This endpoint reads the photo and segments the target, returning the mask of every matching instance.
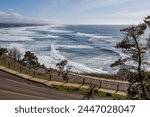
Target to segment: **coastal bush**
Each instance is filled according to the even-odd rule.
[[[7,53],[8,52],[7,48],[0,48],[0,56],[2,56],[2,55]]]
[[[26,51],[22,60],[22,63],[30,68],[31,68],[35,69],[39,67],[40,63],[39,65],[38,58],[34,55],[35,54],[29,51]]]
[[[15,47],[8,49],[8,56],[16,61],[20,62],[21,60],[22,55],[24,55],[19,51],[20,50]]]
[[[71,71],[72,70],[72,66],[68,65],[68,61],[67,60],[63,60],[61,61],[56,64],[56,68],[58,68],[58,75],[61,75],[64,81],[65,79],[68,83],[68,75]]]
[[[147,69],[145,69],[149,64],[145,58],[147,57],[147,53],[150,52],[150,40],[148,36],[147,38],[143,37],[143,36],[146,30],[149,30],[150,22],[150,16],[149,16],[144,19],[144,23],[139,24],[137,25],[133,25],[123,29],[121,29],[121,33],[122,31],[124,35],[124,39],[121,42],[117,43],[115,47],[122,50],[125,53],[129,55],[129,57],[127,58],[120,58],[112,64],[111,63],[111,67],[118,67],[120,72],[121,69],[122,76],[130,82],[127,92],[128,92],[128,99],[150,99],[150,77],[146,74],[144,73],[149,72]],[[130,61],[130,65],[129,63]]]

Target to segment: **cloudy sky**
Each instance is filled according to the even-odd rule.
[[[148,15],[150,15],[150,0],[0,0],[0,22],[34,22],[41,23],[41,22],[69,24],[133,24],[141,22],[144,17]]]

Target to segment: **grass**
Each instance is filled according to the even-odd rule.
[[[8,67],[8,63],[5,56],[0,56],[0,65],[5,66],[3,67]],[[6,62],[7,62],[7,63],[6,64]]]
[[[88,89],[82,88],[78,88],[70,86],[55,85],[51,85],[51,88],[56,90],[63,91],[71,93],[76,93],[85,95],[88,91]],[[117,94],[113,94],[101,91],[97,92],[99,93],[94,93],[95,96],[100,97],[108,97],[113,99],[114,100],[125,100],[126,98],[126,96],[119,95]]]
[[[85,94],[88,90],[89,89],[82,88],[78,88],[70,86],[54,85],[51,85],[51,88],[54,89],[61,91],[69,92],[70,93],[74,93]]]
[[[127,98],[127,96],[124,96],[116,94],[112,94],[113,100],[126,100]]]
[[[99,91],[96,95],[95,93],[96,96],[101,97],[111,97],[112,99],[112,94],[101,91]]]
[[[21,73],[23,73],[27,75],[36,77],[40,79],[49,79],[45,77],[47,76],[44,76],[44,74],[35,72],[35,74],[33,70],[26,67],[22,66],[17,62],[11,59],[4,55],[0,57],[0,65],[1,65],[8,68],[18,72],[20,72],[20,65],[21,67]]]

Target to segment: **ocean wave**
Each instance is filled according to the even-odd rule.
[[[39,62],[41,63],[39,64],[43,64],[47,67],[50,68],[54,68],[55,70],[55,66],[57,62],[58,61],[56,61],[49,55],[50,56],[40,55],[42,56],[38,55],[37,57]]]
[[[48,34],[47,37],[50,38],[59,38],[59,36],[52,35]]]
[[[16,43],[12,43],[7,47],[10,49],[14,48],[18,49],[21,53],[24,53],[26,50],[24,46],[24,45]]]
[[[69,60],[65,57],[59,54],[60,53],[56,50],[55,45],[56,44],[52,44],[51,47],[51,55],[52,59],[51,57],[51,62],[53,62],[53,63],[52,67],[56,67],[54,66],[54,62],[56,65],[56,63],[61,61],[62,60],[66,60],[64,59],[68,60],[68,64],[72,66],[73,70],[73,72],[84,73],[84,72],[89,73],[106,73],[108,72],[101,69],[91,68],[83,64],[71,61],[72,60]]]
[[[35,33],[36,35],[36,32],[32,32],[25,29],[28,27],[20,27],[18,28],[14,28],[4,29],[0,30],[0,33],[7,34],[14,36],[17,36],[15,35],[19,36],[23,36],[30,37],[34,35]]]
[[[72,31],[65,30],[55,29],[51,28],[50,30],[49,28],[49,32],[58,33],[71,33]]]
[[[94,48],[92,46],[86,45],[57,45],[56,47],[58,48],[71,49],[79,48],[83,49],[90,48]]]
[[[92,30],[89,25],[89,28],[83,28],[79,26],[67,28],[69,27],[48,25],[49,26],[33,26],[29,27],[0,29],[0,42],[3,47],[10,47],[8,48],[16,47],[23,52],[28,50],[33,52],[38,58],[40,63],[45,65],[49,67],[55,68],[56,63],[60,62],[60,61],[65,59],[68,60],[69,65],[73,65],[73,71],[81,73],[85,72],[92,73],[90,72],[99,73],[107,73],[107,70],[110,74],[111,69],[109,66],[113,61],[120,57],[124,58],[129,57],[123,53],[119,50],[114,48],[115,43],[118,42],[118,37],[117,39],[115,33],[108,32],[108,33],[102,30],[104,29],[99,28],[95,28]],[[93,32],[97,32],[97,34],[89,34]],[[81,30],[85,32],[86,33],[81,33]]]
[[[1,29],[0,32],[0,41],[6,41],[4,42],[8,41],[11,42],[11,41],[15,42],[13,41],[28,41],[32,40],[32,36],[36,33],[25,31],[25,28],[13,28],[11,29]]]
[[[27,26],[26,31],[35,32],[39,33],[39,32],[43,33],[42,32],[46,34],[51,33],[70,33],[71,31],[59,29],[57,29],[59,26],[62,26],[60,25],[46,25],[44,26],[36,26],[28,27]],[[56,28],[56,27],[57,27],[57,28]]]
[[[31,38],[35,39],[34,40],[42,41],[52,39],[56,39],[60,37],[58,36],[56,36],[48,34],[46,35],[41,35],[39,36],[37,35]]]
[[[72,70],[73,72],[82,73],[108,73],[108,72],[101,69],[91,68],[83,64],[75,62],[68,60],[68,65],[71,65],[72,66]],[[39,61],[41,64],[45,64],[47,67],[56,68],[55,65],[62,60],[59,59],[53,59],[57,57],[45,56],[38,56]],[[61,59],[63,60],[65,59]]]
[[[75,72],[82,73],[108,73],[108,72],[101,69],[91,68],[83,64],[71,61],[67,62],[73,67],[73,71]]]
[[[78,32],[75,34],[78,36],[83,36],[93,38],[101,39],[105,39],[114,38],[111,36],[101,36],[94,34],[89,34]]]
[[[3,42],[1,41],[8,42],[15,42],[20,41],[18,42],[25,41],[29,41],[33,40],[33,39],[29,37],[17,36],[13,35],[15,36],[13,36],[6,34],[1,35],[0,33],[0,41]]]
[[[120,56],[120,53],[117,52],[110,48],[111,49],[104,48],[100,48],[100,50],[104,53],[109,54],[107,55],[112,54],[118,56]]]
[[[57,61],[64,60],[66,58],[64,56],[60,55],[56,49],[55,48],[55,44],[51,44],[51,56]]]

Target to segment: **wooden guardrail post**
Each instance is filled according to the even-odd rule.
[[[49,81],[51,81],[51,74],[49,74]]]
[[[22,68],[23,67],[19,66],[19,72],[22,73]]]
[[[35,77],[35,71],[33,71],[33,77]]]
[[[102,81],[100,80],[99,84],[99,88],[103,87],[102,86]]]
[[[119,84],[118,82],[116,91],[119,91]]]
[[[85,79],[83,77],[82,84],[83,86],[85,83]]]
[[[10,68],[10,62],[8,62],[8,68]]]
[[[66,75],[66,80],[65,78],[67,84],[69,79]]]

